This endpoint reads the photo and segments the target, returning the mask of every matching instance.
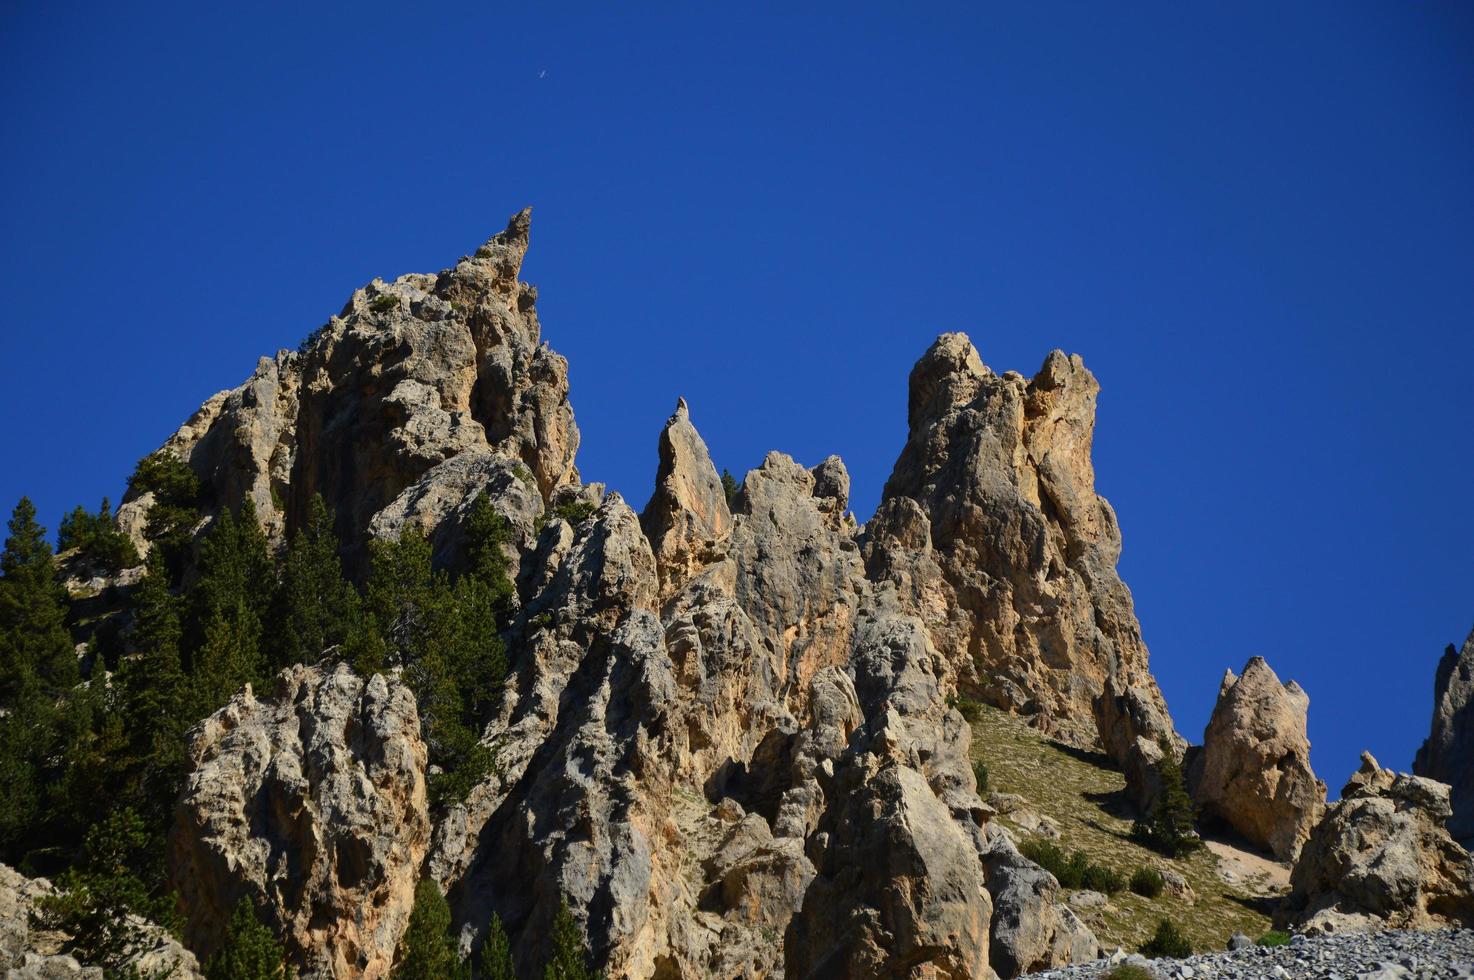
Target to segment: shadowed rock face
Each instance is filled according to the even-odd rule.
[[[1342,790],[1340,801],[1329,806],[1302,849],[1291,876],[1292,892],[1275,915],[1278,922],[1314,933],[1383,928],[1429,928],[1450,925],[1474,926],[1474,860],[1449,834],[1443,825],[1450,813],[1448,786],[1437,781],[1382,769],[1368,752],[1362,754],[1362,765]]]
[[[1450,784],[1452,813],[1447,824],[1449,831],[1467,847],[1474,843],[1474,632],[1470,633],[1460,651],[1449,645],[1438,666],[1435,678],[1434,705],[1430,734],[1417,753],[1413,765],[1415,774]]]
[[[1240,677],[1226,671],[1214,710],[1204,734],[1204,744],[1187,776],[1192,796],[1206,814],[1222,819],[1254,844],[1270,849],[1280,860],[1292,861],[1324,811],[1325,789],[1310,767],[1310,745],[1306,731],[1309,697],[1294,681],[1284,685],[1261,657],[1250,658]]]
[[[1120,540],[1110,508],[1094,493],[1090,454],[1096,384],[1078,359],[1052,353],[1034,380],[989,372],[963,335],[944,335],[911,373],[911,433],[875,518],[863,529],[848,512],[849,476],[836,456],[809,468],[776,451],[750,472],[732,509],[684,400],[659,436],[656,492],[638,517],[619,495],[579,481],[564,362],[540,344],[531,287],[516,281],[527,242],[526,215],[449,272],[370,284],[301,354],[281,354],[258,396],[221,395],[171,441],[225,504],[244,494],[285,505],[267,519],[290,526],[318,492],[333,506],[355,556],[368,538],[423,528],[441,565],[457,562],[461,522],[482,491],[513,528],[517,600],[504,633],[512,669],[504,701],[483,735],[496,754],[496,770],[461,803],[431,814],[423,808],[424,750],[398,684],[325,667],[288,671],[269,700],[242,695],[204,724],[171,847],[194,941],[207,950],[239,894],[264,900],[307,977],[379,976],[388,968],[417,875],[432,875],[446,891],[464,947],[476,950],[494,911],[506,926],[523,976],[539,975],[559,902],[567,900],[608,976],[1010,976],[1097,955],[1097,940],[1060,901],[1055,879],[1019,855],[977,795],[968,756],[971,730],[951,703],[960,690],[1031,716],[1040,727],[1083,744],[1100,735],[1118,759],[1141,761],[1141,745],[1180,747],[1147,666],[1129,595],[1113,570]]]

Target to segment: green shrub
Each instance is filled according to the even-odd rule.
[[[550,519],[557,518],[563,520],[572,526],[576,527],[593,514],[596,509],[595,505],[588,501],[580,499],[562,501],[553,506],[549,511],[545,511],[535,522],[535,528],[540,531]]]
[[[972,767],[976,783],[976,790],[979,795],[986,794],[989,790],[989,782],[990,776],[988,767],[984,761],[979,759],[972,762]]]
[[[226,940],[223,946],[205,965],[206,980],[283,980],[288,976],[284,951],[268,927],[261,923],[249,898],[243,897],[237,903],[227,926]]]
[[[1125,881],[1119,873],[1108,867],[1091,862],[1086,854],[1078,850],[1067,853],[1064,849],[1051,842],[1043,840],[1029,840],[1020,846],[1020,852],[1028,859],[1039,865],[1054,876],[1062,887],[1069,889],[1084,888],[1113,895],[1125,888]]]
[[[1285,946],[1290,943],[1291,937],[1289,933],[1277,930],[1271,930],[1260,937],[1257,941],[1258,946],[1273,947]]]
[[[1155,869],[1146,867],[1136,869],[1130,880],[1130,888],[1133,893],[1149,898],[1157,898],[1163,893],[1165,882],[1163,875]]]
[[[1112,869],[1101,865],[1091,864],[1085,870],[1082,881],[1083,886],[1088,889],[1110,895],[1121,891],[1126,887],[1126,882],[1120,874]]]
[[[1189,941],[1170,920],[1162,919],[1159,924],[1152,938],[1139,949],[1141,953],[1150,958],[1184,958],[1193,955],[1193,950]]]
[[[562,901],[551,926],[552,949],[550,958],[544,967],[543,980],[594,980],[601,975],[590,967],[586,940],[582,929],[566,903]]]
[[[424,878],[417,885],[411,914],[398,950],[393,975],[397,980],[442,980],[464,976],[465,972],[458,951],[457,942],[451,933],[452,919],[448,905],[438,885],[431,878]]]
[[[385,293],[377,296],[369,303],[369,308],[376,313],[382,313],[397,309],[399,305],[399,298],[394,295]]]
[[[1120,964],[1102,976],[1102,980],[1155,980],[1154,975],[1147,969],[1134,964]]]
[[[982,704],[962,694],[952,696],[948,701],[949,706],[956,708],[969,724],[978,722],[982,716]]]

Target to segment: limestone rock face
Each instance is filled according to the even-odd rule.
[[[1091,451],[1098,384],[1079,358],[1053,352],[1032,380],[1012,372],[999,376],[986,367],[965,334],[940,336],[910,374],[909,439],[887,483],[879,520],[922,554],[876,562],[909,594],[959,683],[995,706],[1034,717],[1039,727],[1081,745],[1095,744],[1094,705],[1111,681],[1117,693],[1134,689],[1149,708],[1141,717],[1152,722],[1149,742],[1164,738],[1182,751],[1153,678],[1129,593],[1115,571],[1122,541],[1113,510],[1095,491]],[[1106,743],[1124,766],[1131,743]]]
[[[404,686],[379,674],[366,681],[341,664],[336,667],[292,667],[280,674],[270,698],[257,700],[248,687],[197,729],[191,745],[192,772],[178,806],[169,852],[171,879],[178,891],[189,946],[207,956],[219,947],[232,907],[243,895],[251,898],[286,944],[290,960],[308,977],[385,977],[409,913],[420,866],[431,835],[425,792],[426,755],[413,696]]]
[[[517,281],[529,232],[526,213],[451,271],[370,283],[298,353],[282,355],[245,388],[216,397],[166,447],[190,462],[219,506],[251,496],[275,533],[298,524],[317,493],[334,509],[352,568],[361,575],[366,542],[416,529],[428,534],[437,567],[456,568],[466,515],[481,492],[510,525],[516,600],[502,634],[511,669],[503,701],[481,736],[496,758],[492,773],[461,803],[426,811],[425,752],[411,695],[397,681],[330,666],[292,668],[262,700],[245,691],[200,728],[170,847],[190,942],[208,954],[239,896],[258,900],[306,977],[385,977],[421,874],[444,887],[464,951],[478,950],[493,912],[502,919],[523,975],[540,973],[559,903],[568,902],[601,969],[616,977],[1005,976],[1096,956],[1096,939],[1062,902],[1054,879],[1017,853],[977,793],[968,754],[971,729],[951,703],[959,691],[1031,716],[1042,729],[1086,745],[1100,738],[1146,784],[1158,742],[1180,752],[1115,564],[1120,543],[1113,512],[1095,493],[1090,457],[1096,383],[1078,359],[1052,354],[1034,380],[991,373],[963,335],[942,336],[911,374],[910,434],[876,515],[863,529],[849,512],[850,475],[836,456],[810,467],[776,451],[749,473],[732,508],[684,401],[660,433],[656,492],[638,517],[620,495],[580,481],[565,362],[541,343],[533,288]],[[136,499],[125,519],[140,528],[147,499]]]
[[[1303,847],[1291,875],[1292,891],[1277,914],[1277,920],[1314,933],[1373,928],[1434,928],[1450,925],[1474,926],[1474,860],[1449,834],[1443,825],[1450,812],[1448,786],[1435,781],[1380,768],[1374,758],[1364,752],[1361,767],[1342,790],[1341,801],[1331,804]]]
[[[1467,846],[1474,843],[1474,632],[1470,633],[1460,651],[1449,645],[1438,666],[1435,679],[1434,706],[1430,735],[1418,751],[1413,764],[1415,774],[1450,784],[1452,813],[1447,824],[1449,832]]]
[[[295,427],[301,383],[301,358],[297,353],[282,351],[273,358],[262,358],[252,376],[241,387],[214,395],[160,448],[187,461],[214,497],[233,507],[251,499],[269,537],[279,538],[285,529],[286,515],[281,506],[289,486],[296,452]],[[144,531],[151,495],[127,497],[117,510],[118,525],[129,534],[143,556],[149,547]]]
[[[1307,725],[1309,698],[1294,680],[1284,685],[1261,657],[1252,657],[1239,677],[1227,670],[1202,745],[1187,775],[1190,792],[1206,814],[1222,819],[1250,841],[1271,850],[1280,860],[1292,861],[1323,813],[1326,787],[1312,773]]]
[[[513,216],[506,229],[451,269],[434,275],[407,274],[390,283],[377,279],[353,295],[343,310],[305,342],[302,350],[263,360],[255,375],[240,388],[214,396],[161,448],[188,461],[201,479],[210,505],[236,507],[249,496],[274,539],[304,519],[313,496],[320,493],[337,518],[337,530],[362,573],[362,549],[371,521],[402,494],[432,474],[454,480],[464,471],[438,469],[440,464],[466,452],[492,453],[522,465],[544,502],[560,487],[579,482],[573,461],[579,438],[569,405],[566,361],[542,343],[535,307],[536,289],[517,280],[529,241],[530,211]],[[127,498],[119,509],[119,523],[141,543],[149,498]]]

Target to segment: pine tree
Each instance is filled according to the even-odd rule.
[[[514,960],[512,956],[510,944],[501,919],[497,914],[493,913],[488,924],[487,932],[477,962],[477,980],[517,980]]]
[[[270,658],[273,669],[317,661],[327,648],[350,645],[364,627],[359,595],[345,576],[339,556],[339,542],[333,528],[333,517],[320,495],[313,495],[306,523],[292,536],[271,613]]]
[[[432,801],[437,804],[462,800],[489,771],[493,762],[491,750],[479,741],[485,722],[497,705],[507,670],[504,650],[499,638],[497,610],[502,599],[497,588],[475,574],[464,574],[452,585],[447,574],[432,570],[430,546],[422,534],[407,531],[395,542],[376,542],[371,546],[372,566],[366,602],[381,635],[385,660],[402,668],[402,676],[415,694],[431,762],[442,770],[431,780]],[[479,567],[495,570],[495,561],[482,554]]]
[[[139,916],[167,929],[174,922],[174,902],[152,870],[159,865],[151,853],[158,843],[135,813],[126,809],[114,814],[87,833],[83,861],[58,879],[58,894],[41,899],[38,912],[44,925],[71,937],[69,947],[82,961],[115,970],[122,966],[129,951],[144,937],[144,930],[129,916]]]
[[[202,491],[200,481],[187,462],[165,450],[160,450],[139,461],[129,481],[129,492],[134,495],[153,494],[153,501],[148,511],[145,534],[155,548],[160,548],[170,571],[171,581],[177,581],[181,575],[193,540],[194,530],[201,517],[199,507]]]
[[[487,492],[483,490],[475,500],[465,522],[464,533],[467,562],[466,574],[484,583],[494,594],[497,616],[504,619],[510,609],[514,589],[510,574],[510,562],[505,549],[512,541],[511,527],[506,518],[496,511]]]
[[[66,594],[59,580],[44,529],[36,523],[34,505],[24,496],[15,508],[9,523],[9,533],[0,562],[0,707],[12,706],[22,684],[34,680],[43,694],[54,696],[73,687],[80,679],[73,645],[66,629]]]
[[[1179,857],[1194,850],[1202,845],[1194,831],[1195,808],[1186,788],[1180,765],[1170,745],[1164,741],[1160,745],[1162,757],[1157,766],[1157,774],[1161,789],[1157,802],[1146,820],[1138,820],[1133,828],[1133,837],[1168,856]]]
[[[0,729],[0,860],[16,864],[26,855],[50,849],[65,841],[67,827],[51,818],[68,813],[63,801],[71,750],[82,751],[91,722],[90,704],[73,695],[80,678],[72,642],[65,628],[65,593],[59,581],[44,530],[35,522],[35,508],[23,497],[9,522],[9,533],[0,561]]]
[[[721,476],[721,483],[728,508],[735,509],[742,487],[736,479],[727,469],[723,468]]]
[[[270,929],[260,922],[255,908],[249,898],[242,897],[235,906],[228,924],[224,943],[219,951],[206,964],[205,972],[206,980],[285,980],[287,974],[284,948],[277,942]]]
[[[448,905],[438,885],[432,878],[425,877],[417,885],[410,919],[401,942],[392,976],[397,980],[464,980],[470,975],[466,965],[459,956],[454,938],[450,934],[451,917]]]
[[[269,676],[260,648],[264,618],[275,582],[267,544],[256,517],[254,507],[248,499],[237,517],[223,510],[205,537],[200,550],[200,578],[191,596],[192,618],[190,669],[194,720],[205,717],[221,706],[247,683],[265,684]]]
[[[113,791],[122,805],[132,806],[152,824],[164,824],[186,768],[188,730],[195,720],[191,694],[181,662],[181,600],[169,588],[167,567],[161,552],[153,551],[147,561],[147,573],[138,588],[134,601],[134,626],[130,641],[136,652],[121,663],[112,686],[116,705],[113,712],[121,721],[125,743],[114,760]]]
[[[543,974],[544,980],[596,980],[600,975],[588,966],[589,959],[583,932],[564,899],[555,915],[552,927],[552,952]]]
[[[90,514],[80,505],[64,518],[59,525],[57,551],[63,552],[76,548],[87,562],[115,572],[138,564],[138,555],[132,540],[116,526],[109,499],[104,497],[97,514]]]

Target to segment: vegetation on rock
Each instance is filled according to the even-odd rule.
[[[108,498],[104,497],[98,510],[94,515],[80,505],[63,518],[58,529],[57,551],[64,552],[76,549],[87,563],[112,572],[137,565],[139,558],[136,548],[129,537],[118,529]]]
[[[268,927],[262,924],[250,899],[243,897],[237,903],[232,913],[224,942],[219,952],[207,962],[205,969],[206,980],[284,980],[290,975],[285,963],[285,952]]]
[[[1171,920],[1163,919],[1159,923],[1157,928],[1151,939],[1141,947],[1140,953],[1151,958],[1184,958],[1193,955],[1192,945]]]
[[[393,973],[394,980],[468,980],[469,970],[459,955],[456,942],[450,932],[451,922],[450,910],[438,884],[432,878],[424,877],[416,886],[414,903],[408,925],[401,942]]]
[[[1159,798],[1147,817],[1137,821],[1132,830],[1135,839],[1169,857],[1180,857],[1202,846],[1194,829],[1195,809],[1186,789],[1181,767],[1170,746],[1163,743],[1161,760],[1157,763],[1157,773],[1161,788]]]

